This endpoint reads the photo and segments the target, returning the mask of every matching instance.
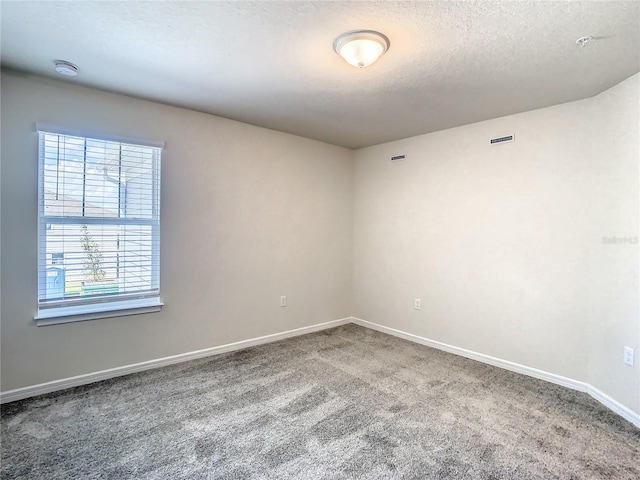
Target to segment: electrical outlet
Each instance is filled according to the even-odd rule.
[[[624,363],[630,366],[634,366],[634,351],[632,348],[625,346],[624,349]]]
[[[280,301],[280,306],[282,307],[286,307],[287,305],[287,297],[285,296],[281,296]]]
[[[415,298],[414,301],[414,309],[417,310],[421,310],[421,299],[417,298]]]

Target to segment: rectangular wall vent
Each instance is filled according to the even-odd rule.
[[[507,135],[509,136],[505,136],[491,139],[489,144],[496,144],[508,142],[513,142],[514,140],[514,135]]]
[[[405,160],[407,156],[406,154],[399,154],[401,155],[397,155],[391,156],[391,161],[398,161]]]

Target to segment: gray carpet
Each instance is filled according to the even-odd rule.
[[[356,326],[346,326],[232,353],[184,363],[4,405],[2,406],[2,479],[268,479],[640,479],[640,431],[586,395]]]

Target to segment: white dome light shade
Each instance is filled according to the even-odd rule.
[[[350,64],[356,67],[361,68],[368,66],[375,62],[381,55],[387,51],[390,45],[389,39],[381,33],[369,30],[363,30],[359,31],[349,32],[338,37],[334,43],[334,50]]]

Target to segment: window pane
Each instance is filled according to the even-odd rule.
[[[156,148],[50,134],[44,134],[43,151],[43,199],[45,216],[70,216],[116,218],[153,218],[157,211],[157,197],[154,192],[156,179],[154,173],[154,161]]]
[[[124,225],[48,224],[45,231],[46,259],[46,274],[45,291],[40,294],[41,299],[51,300],[96,295],[106,295],[147,291],[157,288],[152,278],[158,266],[154,263],[152,226]]]

